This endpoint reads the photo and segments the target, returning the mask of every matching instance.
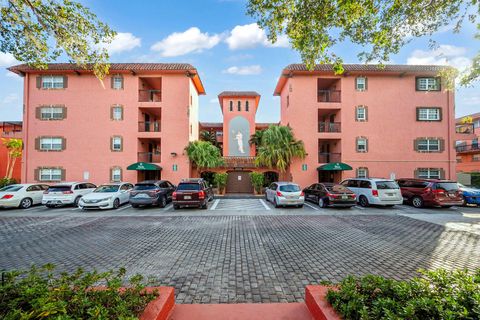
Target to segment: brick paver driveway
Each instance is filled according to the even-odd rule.
[[[315,216],[122,216],[44,216],[0,217],[0,269],[26,268],[31,264],[53,263],[61,270],[73,270],[77,267],[104,270],[125,266],[130,272],[156,277],[162,285],[175,286],[178,303],[258,302],[299,301],[303,299],[304,286],[325,280],[338,281],[348,274],[379,274],[394,278],[409,278],[420,268],[438,268],[480,267],[480,235],[446,228],[440,225],[396,215],[365,215]]]

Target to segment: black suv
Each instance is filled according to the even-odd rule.
[[[141,206],[158,205],[161,207],[165,207],[167,203],[172,200],[172,195],[176,187],[168,181],[164,180],[148,180],[136,184],[130,193],[130,197],[129,201],[133,208],[137,208]]]
[[[213,190],[204,179],[185,179],[180,182],[177,187],[173,195],[173,206],[175,210],[181,207],[199,207],[203,209],[207,209],[207,203],[214,198]]]

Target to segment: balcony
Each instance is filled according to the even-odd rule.
[[[162,162],[161,161],[161,153],[159,152],[138,152],[138,162],[158,163]]]
[[[478,143],[477,144],[465,145],[460,145],[456,146],[456,152],[459,153],[480,153],[480,147]]]
[[[329,132],[341,132],[341,123],[337,122],[319,122],[318,125],[318,132],[324,133]]]
[[[138,122],[138,131],[141,132],[160,132],[161,130],[161,122],[159,121],[150,121],[146,122]]]
[[[139,90],[139,102],[161,102],[162,94],[161,95],[161,90],[149,89],[147,90]]]
[[[318,163],[328,163],[337,162],[341,162],[341,153],[325,153],[319,152],[319,156]]]
[[[317,102],[324,102],[329,103],[333,102],[337,103],[341,102],[341,91],[339,90],[318,90],[317,97]]]
[[[468,123],[470,124],[457,124],[455,128],[455,140],[458,141],[472,140],[476,138],[475,132],[475,128],[473,123]]]

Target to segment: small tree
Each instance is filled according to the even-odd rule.
[[[218,144],[215,133],[210,131],[204,130],[203,129],[200,133],[200,140],[205,141],[207,141],[218,147]]]
[[[227,173],[215,173],[214,178],[214,182],[218,189],[220,194],[223,194],[227,183],[228,175]]]
[[[7,149],[7,160],[6,173],[5,177],[7,180],[11,180],[12,178],[14,167],[16,162],[18,158],[21,158],[22,154],[23,143],[21,139],[2,139],[2,143]]]
[[[223,160],[219,148],[218,148],[209,142],[205,141],[195,141],[189,143],[185,149],[187,153],[188,157],[197,167],[200,174],[203,168],[214,168],[219,166],[223,164]]]
[[[264,177],[263,173],[253,172],[252,171],[249,175],[253,186],[257,194],[260,194],[262,191],[264,181]]]

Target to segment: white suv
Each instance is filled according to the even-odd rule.
[[[399,186],[395,181],[391,180],[375,178],[352,178],[344,180],[341,184],[345,186],[356,194],[358,203],[363,207],[366,207],[370,205],[376,205],[389,206],[398,205],[403,203],[403,198]]]
[[[96,185],[89,183],[70,182],[72,183],[63,183],[52,186],[46,191],[45,191],[43,196],[42,203],[43,204],[50,208],[60,206],[67,205],[71,205],[78,206],[79,201],[81,197],[91,192],[96,189]]]

